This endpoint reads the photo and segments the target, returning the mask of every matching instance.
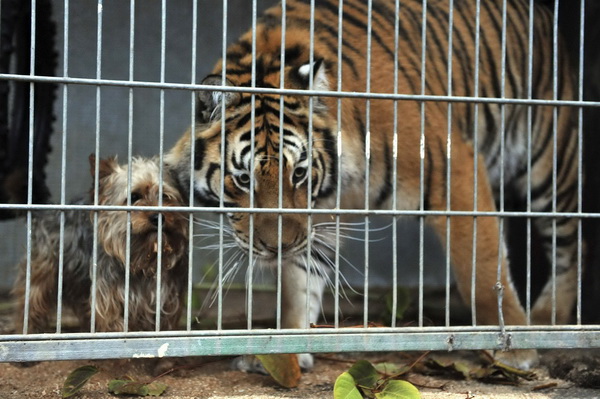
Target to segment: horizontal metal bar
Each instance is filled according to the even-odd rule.
[[[90,339],[152,338],[150,337],[169,338],[180,337],[197,338],[231,336],[244,336],[279,335],[283,336],[306,335],[329,335],[362,334],[419,333],[444,333],[448,334],[461,333],[475,334],[492,332],[496,333],[500,332],[500,327],[492,325],[484,326],[439,326],[417,327],[370,327],[366,329],[361,327],[325,328],[295,329],[256,329],[252,330],[242,329],[221,330],[165,331],[104,332],[88,333],[84,332],[70,333],[45,333],[0,335],[0,342],[17,340],[24,341],[65,340]],[[593,325],[564,325],[506,326],[505,330],[511,333],[534,332],[556,332],[569,333],[573,332],[580,333],[593,333],[600,332],[600,325]]]
[[[236,92],[260,94],[293,95],[345,98],[361,98],[365,99],[427,101],[435,102],[466,103],[515,104],[524,105],[566,106],[585,107],[600,107],[600,101],[552,100],[485,97],[473,97],[461,96],[409,94],[375,93],[309,90],[251,87],[224,86],[180,83],[165,83],[140,81],[81,78],[51,77],[11,74],[0,74],[0,80],[9,80],[29,82],[55,83],[70,84],[135,88],[171,89],[178,90]]]
[[[508,338],[512,349],[579,348],[600,348],[600,331],[562,331],[558,329],[540,334],[540,331],[507,331],[507,335],[503,336],[497,331],[480,331],[476,333],[467,331],[449,332],[430,331],[428,328],[418,332],[399,332],[367,333],[363,332],[340,334],[342,329],[335,334],[316,334],[280,335],[268,331],[261,334],[241,336],[224,335],[201,337],[161,337],[158,333],[151,337],[116,339],[89,339],[25,341],[16,339],[0,343],[0,362],[40,361],[55,360],[129,358],[147,358],[225,355],[288,353],[309,353],[355,351],[365,352],[376,351],[442,350],[464,350],[501,349]]]
[[[92,211],[140,211],[196,213],[203,212],[226,213],[255,213],[301,214],[342,215],[367,215],[390,216],[467,216],[500,217],[522,217],[535,218],[539,217],[550,218],[600,218],[600,213],[572,212],[544,212],[522,211],[474,211],[418,210],[364,209],[322,209],[282,208],[235,208],[219,207],[155,206],[143,206],[83,205],[38,204],[34,205],[22,204],[0,204],[0,209],[19,210],[69,210]]]

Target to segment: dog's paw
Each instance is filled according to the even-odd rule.
[[[521,350],[499,351],[494,352],[494,359],[499,362],[509,366],[523,370],[529,370],[539,364],[539,358],[536,350],[530,349],[526,350],[522,349]]]

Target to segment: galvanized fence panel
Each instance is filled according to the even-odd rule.
[[[410,350],[593,348],[600,346],[600,325],[582,325],[582,274],[583,268],[582,221],[600,218],[600,214],[583,211],[583,108],[600,106],[599,101],[583,101],[584,27],[581,23],[576,100],[558,98],[558,1],[554,3],[552,72],[554,99],[533,99],[532,56],[528,62],[527,98],[511,98],[504,93],[507,78],[507,1],[502,2],[500,97],[483,96],[478,62],[474,62],[474,93],[470,96],[454,95],[453,79],[447,79],[446,95],[426,94],[427,47],[432,45],[427,24],[421,24],[420,73],[420,94],[398,93],[398,67],[391,78],[395,89],[389,93],[371,92],[371,72],[378,64],[372,57],[373,1],[367,1],[365,59],[367,74],[364,92],[343,91],[342,65],[337,63],[337,81],[329,82],[330,90],[314,89],[315,12],[321,2],[312,1],[308,28],[310,33],[309,90],[285,88],[284,74],[285,54],[281,53],[279,87],[260,87],[256,81],[256,37],[259,13],[256,0],[252,1],[252,79],[250,87],[227,86],[226,73],[222,72],[220,85],[200,84],[197,78],[198,1],[194,0],[189,9],[193,15],[192,40],[192,77],[189,83],[168,82],[166,75],[167,1],[161,2],[160,77],[157,82],[134,79],[136,0],[130,0],[129,53],[128,78],[124,80],[102,78],[106,60],[103,53],[103,14],[106,3],[97,1],[96,66],[94,79],[72,76],[69,69],[70,15],[69,0],[64,0],[63,71],[61,76],[35,75],[36,0],[32,0],[31,33],[32,48],[29,75],[1,73],[0,80],[29,83],[29,167],[27,204],[0,204],[0,209],[24,212],[27,232],[25,307],[23,331],[0,335],[0,361],[21,361],[179,356]],[[251,154],[254,150],[256,96],[271,94],[280,95],[279,136],[284,137],[284,95],[309,95],[307,165],[313,164],[313,113],[316,97],[333,97],[337,107],[337,169],[342,169],[341,159],[346,149],[341,111],[344,98],[365,100],[364,206],[360,209],[344,209],[341,204],[342,173],[337,174],[335,206],[331,209],[313,208],[310,198],[314,181],[308,172],[308,206],[302,209],[283,207],[283,162],[279,162],[278,206],[273,208],[258,207],[253,177],[249,182],[249,206],[236,208],[235,213],[249,214],[249,244],[244,257],[230,256],[231,239],[226,236],[228,208],[224,201],[226,159],[222,155],[220,169],[221,192],[218,207],[197,206],[193,178],[188,187],[190,206],[162,207],[163,183],[159,185],[158,206],[133,206],[130,194],[125,204],[99,205],[99,186],[96,178],[93,205],[72,205],[67,200],[68,105],[69,89],[74,85],[95,86],[95,126],[93,152],[101,154],[101,132],[102,88],[118,87],[128,89],[128,123],[122,145],[127,147],[127,162],[130,166],[133,158],[134,90],[143,88],[160,91],[158,160],[162,175],[165,152],[165,92],[173,89],[190,93],[190,141],[201,127],[195,126],[197,93],[203,91],[251,94]],[[97,332],[94,310],[90,315],[89,332],[65,332],[62,327],[64,303],[63,267],[65,252],[65,214],[61,213],[60,221],[56,324],[54,333],[28,333],[31,283],[32,217],[37,210],[75,210],[91,213],[94,234],[91,276],[90,307],[95,310],[97,299],[98,253],[102,251],[98,235],[99,211],[123,211],[127,220],[125,278],[123,282],[125,293],[130,289],[131,211],[176,212],[189,216],[189,261],[192,266],[197,255],[195,238],[203,237],[207,222],[194,223],[194,219],[210,213],[218,215],[212,227],[218,229],[216,292],[217,321],[214,330],[194,330],[194,269],[189,266],[185,294],[184,323],[173,331],[160,331],[161,275],[162,251],[158,251],[156,287],[156,331],[129,332],[129,295],[124,296],[124,332]],[[503,322],[501,289],[498,294],[499,326],[481,326],[476,322],[476,252],[472,254],[471,295],[471,326],[451,326],[451,223],[451,217],[473,217],[473,248],[477,242],[477,218],[499,218],[499,236],[507,235],[505,221],[510,218],[525,218],[527,222],[527,272],[525,309],[529,320],[531,316],[531,222],[540,217],[552,218],[552,277],[556,280],[557,218],[576,218],[578,222],[576,322],[568,325],[556,325],[556,285],[552,294],[552,326],[507,326]],[[425,146],[426,104],[439,103],[447,107],[446,154],[452,152],[453,108],[458,104],[474,105],[473,131],[477,132],[483,105],[494,104],[500,107],[500,177],[498,210],[490,211],[477,209],[478,173],[474,173],[473,210],[452,210],[450,199],[452,174],[451,162],[446,163],[446,204],[444,210],[427,209],[425,195],[427,190],[425,156],[420,156],[419,204],[417,209],[401,209],[397,203],[397,165],[400,116],[396,105],[393,111],[392,201],[389,209],[372,209],[369,200],[370,162],[373,155],[371,128],[371,102],[380,100],[419,102],[419,131],[421,152]],[[316,215],[330,215],[335,233],[332,264],[333,325],[329,328],[283,329],[282,321],[284,309],[282,275],[286,262],[283,252],[283,215],[305,214],[310,237]],[[372,317],[369,307],[373,294],[370,279],[372,274],[370,229],[362,227],[364,262],[358,268],[363,272],[363,285],[357,288],[362,297],[362,326],[344,328],[340,308],[345,284],[339,266],[345,261],[340,248],[347,232],[342,218],[350,216],[362,221],[364,226],[370,226],[372,218],[379,216],[391,219],[392,299],[387,327],[368,327]],[[56,83],[63,89],[60,198],[57,204],[34,204],[33,199],[33,144],[36,83]],[[505,209],[505,184],[504,180],[506,113],[507,106],[525,107],[527,115],[527,201],[525,211]],[[532,123],[534,108],[543,106],[554,106],[552,186],[554,194],[550,212],[532,210]],[[407,216],[414,217],[418,224],[419,277],[416,326],[401,327],[397,315],[398,278],[402,273],[402,262],[397,253],[397,220]],[[427,217],[446,217],[445,259],[438,267],[445,268],[444,315],[443,326],[425,326],[425,223]],[[558,158],[557,135],[558,107],[577,108],[578,159],[577,212],[557,212],[557,168]],[[274,303],[256,303],[254,281],[257,265],[254,255],[254,220],[260,214],[277,214],[278,252],[276,262]],[[244,262],[246,270],[246,308],[235,310],[246,314],[245,328],[228,329],[224,326],[225,300],[232,264]],[[454,14],[454,2],[449,0],[446,74],[453,77],[453,46],[457,45],[452,30],[458,20]],[[402,1],[396,0],[392,4],[396,14],[393,30],[394,65],[401,59],[400,45]],[[253,321],[254,308],[270,306],[275,314],[275,328],[256,327]],[[337,4],[337,58],[343,60],[344,1]],[[480,0],[476,1],[475,60],[480,58]],[[231,40],[224,28],[222,32],[222,71],[226,70],[227,43]],[[533,11],[530,10],[527,49],[533,54]],[[286,0],[282,4],[281,43],[286,43]],[[228,27],[228,15],[235,11],[223,0],[222,26]],[[501,281],[503,241],[499,239],[497,280]],[[477,171],[478,135],[474,133],[475,165]],[[221,118],[221,136],[226,137],[226,118]],[[310,294],[307,287],[305,312],[310,313]],[[190,174],[194,174],[195,154],[191,151]],[[132,192],[131,167],[128,173],[127,191]],[[427,19],[427,0],[423,0],[422,19]],[[279,157],[283,158],[284,140],[279,140]],[[95,176],[100,173],[100,159],[96,157]],[[225,114],[225,96],[221,96],[220,106]],[[221,140],[220,153],[226,153],[225,140]],[[585,3],[581,2],[580,19],[585,15]],[[312,253],[312,241],[308,240],[307,255]],[[256,160],[252,156],[250,170],[254,170]],[[157,245],[163,247],[162,237],[159,233]],[[158,230],[162,232],[163,222],[159,217]],[[310,272],[305,285],[310,286]]]

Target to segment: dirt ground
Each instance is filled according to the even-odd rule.
[[[314,370],[303,375],[299,387],[291,389],[280,388],[269,376],[230,370],[231,358],[199,358],[182,360],[178,370],[157,379],[169,387],[162,396],[166,398],[261,398],[265,399],[284,398],[333,398],[333,386],[338,375],[347,370],[355,360],[366,359],[374,363],[386,361],[407,364],[419,357],[418,353],[394,353],[382,354],[366,354],[326,355],[318,356]],[[530,381],[521,380],[517,385],[495,384],[463,379],[444,371],[437,375],[427,375],[417,370],[408,374],[406,379],[417,386],[423,398],[449,398],[472,399],[497,398],[600,398],[600,381],[600,368],[597,353],[571,350],[567,351],[550,351],[543,354],[541,367],[536,370],[536,377]],[[0,398],[32,398],[39,399],[60,397],[62,384],[69,372],[80,366],[91,364],[102,370],[88,382],[75,397],[95,399],[116,397],[108,393],[107,384],[109,380],[127,375],[139,381],[146,381],[152,378],[150,370],[154,366],[142,360],[106,360],[102,361],[78,361],[44,362],[28,368],[18,367],[11,364],[0,364]],[[455,359],[464,359],[474,354],[465,352],[452,354]]]

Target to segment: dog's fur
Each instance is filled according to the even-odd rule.
[[[130,253],[127,254],[127,211],[97,211],[97,265],[95,299],[95,331],[124,331],[124,316],[125,294],[129,296],[128,331],[155,330],[159,218],[162,218],[162,238],[160,329],[176,329],[181,314],[184,290],[188,273],[188,232],[186,218],[178,212],[134,211],[130,211]],[[60,250],[60,229],[61,211],[34,211],[31,241],[31,262],[28,328],[24,332],[24,320],[27,258],[18,265],[18,274],[13,291],[16,301],[15,324],[16,333],[31,333],[48,331],[56,307]],[[92,302],[91,287],[93,269],[94,211],[68,210],[64,212],[63,290],[62,303],[73,310],[83,331],[90,331],[90,319]],[[131,163],[131,204],[137,206],[157,206],[159,202],[159,167],[155,159],[134,158]],[[99,160],[98,201],[99,205],[127,205],[128,165],[118,165],[116,158]],[[163,177],[163,206],[179,206],[184,202],[166,172]],[[125,291],[125,268],[128,254],[130,274],[128,294]],[[96,163],[95,157],[89,156],[93,177]],[[80,205],[93,203],[93,191],[90,199],[79,201]]]

